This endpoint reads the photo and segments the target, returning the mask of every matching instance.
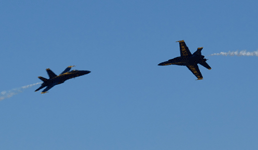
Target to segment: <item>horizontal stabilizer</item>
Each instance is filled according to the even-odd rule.
[[[207,61],[204,61],[200,63],[201,65],[210,70],[212,68],[205,62]]]
[[[42,94],[46,93],[48,90],[52,88],[55,84],[50,84],[52,85],[48,85],[41,93]]]
[[[38,78],[44,82],[47,82],[49,80],[43,77],[39,76]]]
[[[45,87],[45,85],[42,85],[37,89],[34,91],[36,92],[41,89]]]

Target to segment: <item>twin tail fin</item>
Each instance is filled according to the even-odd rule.
[[[196,53],[195,51],[193,55],[201,55],[201,50],[202,52],[203,47],[199,47],[196,51]]]

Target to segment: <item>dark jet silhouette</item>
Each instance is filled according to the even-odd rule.
[[[90,73],[90,71],[84,70],[82,71],[78,70],[74,70],[70,71],[73,66],[68,66],[61,74],[57,76],[55,73],[48,68],[47,70],[46,68],[47,74],[48,72],[49,79],[44,78],[44,77],[39,76],[38,78],[42,80],[43,82],[39,88],[35,90],[35,92],[45,87],[46,87],[41,93],[41,94],[45,93],[54,86],[65,82],[66,80],[80,76]]]
[[[201,56],[201,51],[203,48],[204,47],[199,47],[196,52],[195,51],[192,55],[185,43],[184,40],[180,40],[182,41],[176,41],[179,42],[180,48],[180,52],[181,56],[158,64],[160,66],[173,65],[171,64],[178,65],[187,66],[188,68],[198,79],[199,80],[203,79],[202,75],[199,69],[197,64],[199,63],[200,64],[206,68],[210,70],[212,68],[206,63],[207,59],[206,60],[202,54]]]

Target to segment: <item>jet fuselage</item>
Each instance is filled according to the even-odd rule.
[[[44,83],[49,84],[60,84],[65,82],[66,80],[80,76],[90,73],[90,71],[84,71],[72,70],[74,71],[63,73],[65,74],[62,74],[51,79],[50,79],[46,82]]]
[[[185,40],[178,41],[179,43],[180,48],[180,52],[181,56],[163,62],[158,64],[160,66],[175,65],[186,66],[197,78],[199,80],[203,79],[202,75],[197,64],[199,64],[210,70],[212,68],[207,64],[206,60],[207,61],[201,53],[201,51],[203,48],[204,47],[200,47],[192,54],[189,50],[184,41]]]
[[[199,63],[207,60],[203,58],[205,57],[202,55],[193,55],[189,57],[180,57],[180,56],[158,64],[159,66],[163,66],[169,64],[185,66],[195,63]]]
[[[48,75],[49,75],[49,79],[47,79],[43,77],[40,76],[39,79],[41,79],[43,82],[41,86],[37,89],[34,91],[37,91],[45,87],[48,87],[42,91],[42,93],[46,93],[49,89],[56,85],[63,83],[67,80],[73,78],[84,75],[90,73],[90,71],[84,70],[74,70],[70,71],[70,69],[74,66],[69,66],[59,75],[58,76],[53,73],[50,69],[47,69]]]

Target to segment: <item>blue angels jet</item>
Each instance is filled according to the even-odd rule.
[[[47,87],[40,93],[45,93],[54,86],[65,82],[66,80],[80,76],[90,73],[90,71],[84,70],[74,70],[70,71],[73,66],[68,66],[61,74],[57,76],[55,73],[48,68],[47,70],[46,68],[47,74],[48,72],[49,79],[47,79],[43,77],[39,76],[38,78],[43,81],[43,82],[39,88],[35,90],[35,92],[45,87]]]
[[[182,41],[176,41],[179,42],[180,48],[180,52],[181,56],[169,60],[158,64],[159,66],[174,65],[178,65],[187,66],[187,67],[198,79],[199,80],[203,79],[203,77],[199,69],[197,64],[200,64],[206,68],[210,70],[212,68],[205,62],[207,61],[201,53],[201,51],[203,48],[204,47],[199,47],[196,52],[195,51],[192,55],[188,48],[184,41],[185,40],[180,40]]]

